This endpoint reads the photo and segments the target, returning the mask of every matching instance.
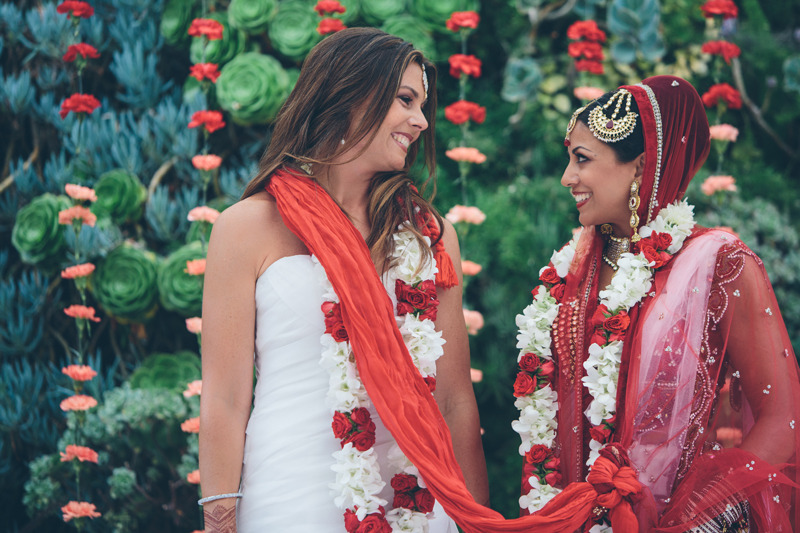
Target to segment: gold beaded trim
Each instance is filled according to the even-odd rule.
[[[569,136],[576,125],[578,116],[592,103],[591,103],[577,109],[572,115],[566,129],[564,143],[567,146],[569,146]]]
[[[632,98],[632,94],[625,89],[620,89],[602,106],[597,106],[589,113],[588,126],[593,135],[600,140],[607,143],[614,143],[626,138],[634,131],[638,114],[630,110]],[[625,107],[625,114],[618,118],[624,101]],[[609,116],[605,113],[614,105],[613,113]]]
[[[648,206],[648,216],[646,222],[648,225],[653,219],[653,214],[655,209],[658,205],[657,197],[661,175],[663,147],[663,142],[662,119],[660,111],[660,107],[653,91],[648,85],[641,84],[636,85],[644,89],[651,104],[655,119],[657,138],[657,156],[653,187]]]

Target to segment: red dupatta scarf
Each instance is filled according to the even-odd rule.
[[[462,529],[469,533],[524,533],[536,528],[537,533],[572,532],[580,528],[601,507],[607,509],[618,533],[632,532],[638,529],[627,497],[639,491],[640,486],[624,454],[609,448],[597,462],[589,482],[572,484],[537,514],[506,521],[499,513],[475,502],[468,491],[453,452],[449,430],[428,387],[413,364],[395,321],[391,302],[375,269],[363,238],[330,196],[310,179],[280,170],[272,176],[266,190],[275,198],[284,223],[320,261],[340,300],[342,318],[350,339],[360,377],[380,417],[404,453],[419,470],[430,491]]]

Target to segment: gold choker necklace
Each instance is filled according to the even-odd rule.
[[[601,233],[607,237],[602,256],[603,260],[616,272],[619,268],[617,262],[622,254],[630,251],[630,245],[631,239],[628,237],[616,237],[612,234],[613,230],[610,224],[603,224],[601,227]]]

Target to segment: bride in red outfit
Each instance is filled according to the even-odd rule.
[[[610,522],[616,531],[703,532],[728,531],[790,532],[798,525],[798,455],[800,424],[800,385],[797,362],[766,272],[760,259],[732,234],[695,225],[691,206],[683,199],[688,184],[707,157],[710,144],[708,122],[699,95],[687,81],[672,76],[657,76],[613,91],[575,112],[564,139],[570,159],[561,181],[575,197],[583,230],[540,271],[541,286],[534,290],[534,301],[517,320],[520,369],[514,387],[521,418],[512,424],[523,440],[519,450],[525,457],[521,509],[532,513],[542,508],[572,482],[596,481],[611,460],[629,466],[628,477],[592,484],[600,494],[611,489],[610,507],[598,498],[584,530],[606,531]],[[621,498],[625,512],[614,506]]]

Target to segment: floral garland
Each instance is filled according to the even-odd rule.
[[[325,331],[321,340],[323,348],[321,363],[330,373],[328,401],[334,411],[332,425],[334,436],[340,441],[341,450],[334,453],[336,480],[331,486],[334,491],[334,504],[343,509],[346,532],[373,531],[377,533],[404,532],[422,533],[428,531],[427,522],[435,501],[422,480],[418,471],[394,442],[388,453],[389,463],[395,473],[390,483],[394,490],[393,509],[387,512],[385,508],[388,502],[378,495],[386,484],[382,478],[375,448],[375,426],[368,409],[371,403],[359,376],[346,330],[342,321],[339,299],[326,276],[321,276],[326,280],[322,308],[325,318]],[[444,338],[434,327],[438,305],[435,281],[436,265],[432,257],[425,259],[423,250],[414,234],[402,224],[394,235],[394,252],[391,260],[392,268],[385,274],[384,283],[394,287],[397,302],[395,319],[414,363],[432,393],[435,389],[436,360],[443,354]],[[325,272],[314,256],[315,267]]]
[[[554,486],[560,481],[560,459],[554,456],[552,446],[556,435],[558,400],[553,381],[556,375],[552,350],[552,331],[565,291],[567,273],[574,257],[580,233],[563,248],[553,253],[550,263],[540,271],[541,285],[532,291],[535,300],[516,319],[520,369],[514,384],[515,405],[520,411],[520,418],[512,423],[512,428],[521,435],[520,454],[524,456],[523,479],[523,493],[519,501],[520,507],[532,513],[540,509],[561,491]],[[606,288],[599,292],[600,305],[589,323],[595,328],[584,366],[587,375],[581,379],[593,399],[584,413],[592,425],[588,467],[599,457],[599,451],[610,441],[615,427],[616,391],[625,336],[630,323],[629,310],[648,296],[655,271],[666,265],[680,249],[694,227],[693,208],[684,199],[665,207],[653,221],[639,230],[642,239],[634,245],[633,253],[623,253],[618,262],[619,268]]]

